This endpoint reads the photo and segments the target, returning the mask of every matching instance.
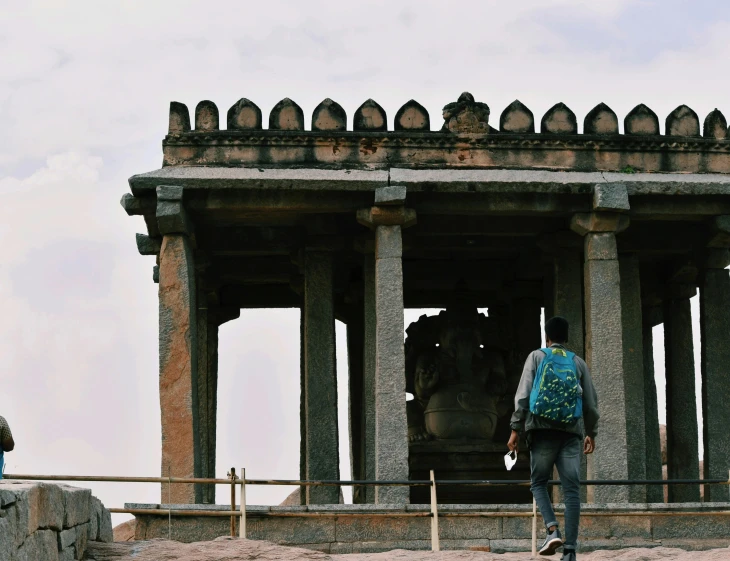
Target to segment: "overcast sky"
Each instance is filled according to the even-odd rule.
[[[160,440],[157,352],[157,286],[151,281],[153,258],[138,256],[133,234],[145,231],[141,217],[128,218],[118,204],[129,176],[159,168],[170,100],[185,102],[192,110],[200,99],[214,100],[222,115],[241,96],[255,101],[266,115],[278,100],[291,96],[308,115],[327,96],[342,104],[349,116],[370,96],[385,108],[391,121],[401,104],[414,97],[430,111],[433,129],[441,126],[440,109],[466,89],[491,107],[494,120],[513,99],[520,99],[539,117],[560,100],[577,112],[579,122],[598,102],[606,102],[622,118],[635,105],[646,102],[661,119],[677,106],[686,103],[702,117],[716,107],[730,115],[728,64],[730,57],[730,5],[716,0],[579,0],[463,1],[253,2],[0,0],[0,358],[0,414],[8,418],[17,439],[17,450],[6,455],[7,472],[142,475],[159,474]],[[218,451],[219,477],[231,466],[246,466],[250,477],[294,478],[298,477],[299,332],[297,311],[251,311],[221,328]],[[108,506],[160,500],[157,485],[124,486],[90,485]],[[286,489],[250,489],[251,503],[279,503],[287,494]],[[347,380],[343,345],[338,354],[341,388]],[[349,477],[343,446],[343,477]]]

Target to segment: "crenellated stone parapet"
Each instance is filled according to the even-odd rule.
[[[730,144],[725,117],[716,109],[706,116],[703,125],[694,111],[685,105],[679,106],[666,117],[662,134],[658,116],[644,104],[637,105],[623,120],[623,133],[619,133],[619,118],[607,104],[600,103],[585,116],[580,134],[577,115],[563,103],[556,104],[541,117],[538,131],[533,113],[519,101],[513,102],[499,114],[499,130],[490,124],[490,108],[466,92],[443,109],[444,124],[439,130],[432,130],[429,112],[415,100],[411,100],[398,109],[391,124],[384,109],[370,98],[356,110],[350,124],[344,107],[327,98],[315,108],[308,122],[301,107],[288,97],[277,103],[269,113],[268,128],[264,129],[261,109],[245,97],[228,109],[226,130],[220,129],[218,108],[207,99],[196,106],[192,128],[188,107],[178,102],[171,102],[169,132],[163,142],[164,166],[264,166],[315,165],[321,167],[431,167],[536,169],[586,171],[730,173]]]

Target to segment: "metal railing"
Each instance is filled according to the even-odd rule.
[[[188,509],[172,509],[168,503],[168,509],[109,508],[110,513],[140,515],[168,515],[168,538],[171,537],[171,516],[230,517],[231,525],[231,536],[247,537],[247,514],[246,485],[277,486],[390,486],[430,486],[430,512],[383,512],[361,513],[325,512],[256,512],[256,517],[368,517],[431,518],[431,539],[432,551],[440,551],[438,519],[448,517],[503,517],[532,517],[532,554],[536,556],[537,538],[537,509],[534,499],[531,512],[507,511],[438,512],[437,489],[438,485],[495,486],[531,486],[531,480],[436,480],[432,469],[428,480],[387,480],[383,481],[367,480],[280,480],[246,479],[245,468],[241,468],[241,478],[236,475],[235,468],[230,468],[228,479],[206,478],[151,477],[51,475],[6,474],[2,477],[9,480],[144,483],[159,483],[168,484],[168,492],[172,484],[196,484],[229,485],[231,489],[231,511]],[[729,479],[636,480],[588,480],[579,482],[583,486],[623,486],[726,485],[730,488],[730,472]],[[645,511],[622,511],[619,516],[730,516],[730,510],[694,511]],[[615,516],[615,513],[587,511],[580,514],[589,517]],[[236,509],[236,486],[240,487],[240,509]],[[561,485],[560,480],[550,480],[549,485]],[[556,512],[556,516],[564,516],[564,512]],[[236,533],[236,519],[240,520]]]

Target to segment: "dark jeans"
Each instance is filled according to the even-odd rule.
[[[531,490],[547,528],[558,524],[547,488],[547,484],[553,474],[553,466],[557,467],[562,487],[565,504],[564,528],[565,538],[565,545],[575,548],[577,542],[580,514],[580,467],[581,439],[577,435],[559,431],[547,430],[536,430],[531,432]]]

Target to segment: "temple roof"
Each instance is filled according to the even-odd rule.
[[[498,122],[490,123],[490,108],[467,92],[443,108],[443,127],[432,132],[429,112],[415,100],[408,101],[395,113],[393,130],[388,130],[388,118],[384,109],[370,98],[355,110],[350,131],[345,110],[333,100],[326,99],[313,110],[309,130],[305,130],[304,112],[295,102],[287,98],[276,104],[269,114],[267,130],[263,128],[262,111],[249,99],[241,99],[227,111],[227,129],[221,129],[218,108],[212,101],[202,101],[196,106],[192,129],[189,109],[183,104],[174,101],[170,107],[169,131],[163,142],[164,166],[289,167],[294,165],[315,168],[373,169],[395,167],[432,168],[490,168],[580,171],[719,173],[730,173],[730,141],[725,117],[716,109],[708,114],[701,127],[698,114],[683,104],[666,116],[662,135],[658,116],[648,107],[641,103],[625,116],[621,134],[617,114],[602,102],[585,116],[579,135],[576,114],[563,103],[556,104],[543,115],[538,128],[531,110],[517,100],[503,110]]]

